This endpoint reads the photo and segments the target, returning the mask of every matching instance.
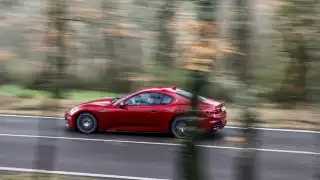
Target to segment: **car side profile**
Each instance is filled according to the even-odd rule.
[[[89,134],[100,131],[120,131],[143,132],[152,132],[169,133],[178,138],[183,138],[186,134],[185,130],[186,126],[186,114],[190,107],[192,94],[186,91],[173,86],[166,86],[162,87],[155,87],[144,89],[121,98],[103,98],[83,103],[71,109],[65,113],[66,126],[70,129],[76,130],[82,133]],[[228,123],[226,118],[227,114],[224,101],[220,101],[199,96],[199,109],[204,120],[201,126],[205,132],[211,133],[221,129]]]

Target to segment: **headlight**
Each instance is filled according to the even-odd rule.
[[[68,112],[71,114],[75,113],[78,109],[78,107],[75,107]]]

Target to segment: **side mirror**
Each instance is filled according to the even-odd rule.
[[[126,108],[126,104],[124,102],[120,102],[119,104],[119,108],[124,109]]]

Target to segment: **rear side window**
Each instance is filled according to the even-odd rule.
[[[176,94],[180,95],[180,96],[185,98],[188,99],[192,99],[193,94],[189,92],[185,91],[181,89],[177,89],[176,92]],[[205,101],[208,99],[204,98],[206,97],[198,96],[198,99],[201,101]]]
[[[192,98],[192,94],[186,91],[179,89],[177,89],[176,92],[177,94],[185,98],[190,99]]]
[[[151,104],[156,105],[160,104],[163,96],[162,94],[154,93],[150,93],[150,98],[153,99],[153,103]]]
[[[161,101],[161,104],[170,104],[173,100],[174,99],[170,96],[166,95],[164,95]]]

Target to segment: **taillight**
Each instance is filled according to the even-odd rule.
[[[207,117],[216,118],[222,118],[224,115],[226,111],[225,104],[226,103],[223,103],[219,105],[214,108],[207,111],[206,113]]]
[[[220,110],[223,112],[227,111],[226,110],[225,105],[224,105],[222,106],[221,106]]]

